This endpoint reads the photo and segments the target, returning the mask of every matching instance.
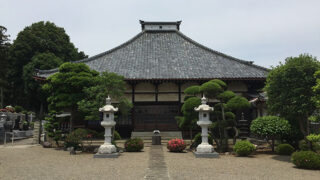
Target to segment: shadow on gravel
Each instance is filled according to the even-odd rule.
[[[291,163],[291,157],[289,156],[285,156],[275,155],[277,156],[273,156],[272,159],[280,161],[285,162]]]

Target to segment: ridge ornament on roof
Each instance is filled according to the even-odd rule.
[[[140,24],[141,24],[142,31],[146,30],[153,31],[166,31],[175,30],[179,30],[180,28],[181,21],[169,22],[153,22],[140,20]]]

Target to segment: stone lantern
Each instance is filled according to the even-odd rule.
[[[194,152],[195,156],[198,158],[210,158],[217,157],[220,155],[219,154],[215,152],[213,146],[208,143],[208,128],[212,123],[210,120],[210,112],[211,112],[215,109],[206,104],[207,102],[206,98],[203,96],[204,97],[200,100],[202,104],[195,108],[196,109],[194,110],[199,112],[199,121],[197,121],[197,124],[201,127],[202,131],[201,135],[202,137],[202,141],[200,145],[196,148],[196,152]]]
[[[98,151],[94,156],[94,158],[114,158],[118,157],[118,153],[117,153],[115,145],[112,145],[111,141],[112,135],[111,131],[112,127],[114,127],[116,123],[114,120],[114,112],[117,112],[118,110],[119,109],[111,105],[111,99],[108,95],[108,98],[106,98],[106,104],[104,107],[100,108],[99,107],[99,111],[103,113],[103,120],[101,123],[101,124],[105,129],[105,140],[104,144],[99,147]]]
[[[0,129],[3,128],[4,128],[4,124],[6,123],[6,118],[7,116],[3,113],[0,117]]]

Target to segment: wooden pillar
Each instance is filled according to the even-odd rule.
[[[154,83],[155,89],[155,101],[158,102],[158,96],[159,92],[158,87],[159,84],[158,83]]]
[[[178,110],[179,114],[180,116],[181,114],[181,109],[182,105],[181,100],[182,102],[181,95],[181,84],[183,83],[179,82],[177,83],[178,87],[178,99],[179,103],[178,101],[179,111]]]
[[[132,90],[132,100],[133,108],[131,110],[132,126],[132,128],[134,132],[135,124],[135,117],[134,119],[135,115],[135,103],[134,105],[135,99],[135,85],[137,84],[133,83],[131,84]]]

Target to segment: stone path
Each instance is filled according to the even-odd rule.
[[[163,150],[161,145],[153,145],[151,147],[149,159],[149,166],[147,170],[146,177],[145,175],[144,179],[149,180],[156,180],[154,179],[161,180],[169,180],[169,175],[167,166],[165,161],[164,156]]]

